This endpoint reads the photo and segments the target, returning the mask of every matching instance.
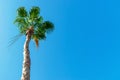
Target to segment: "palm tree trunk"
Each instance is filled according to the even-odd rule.
[[[24,55],[23,62],[23,66],[22,73],[21,80],[30,80],[30,58],[29,45],[31,39],[31,35],[30,34],[26,34],[26,40],[24,44],[24,48],[23,57]]]

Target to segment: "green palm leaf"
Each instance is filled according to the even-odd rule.
[[[54,26],[52,22],[48,21],[45,21],[42,26],[42,28],[46,30],[46,32],[50,32],[54,30]]]
[[[23,7],[21,7],[17,9],[18,16],[21,17],[27,17],[27,12],[25,8]]]
[[[33,19],[38,17],[40,13],[40,8],[38,7],[32,7],[32,8],[29,13],[30,14],[30,18]]]

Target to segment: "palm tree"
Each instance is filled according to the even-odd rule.
[[[23,66],[21,80],[30,80],[30,65],[31,65],[30,61],[30,57],[29,44],[32,38],[34,40],[37,47],[39,46],[39,42],[40,40],[44,40],[46,38],[46,34],[52,31],[53,31],[54,27],[53,23],[52,23],[49,21],[43,21],[43,17],[41,16],[40,15],[40,8],[38,7],[32,7],[30,11],[29,12],[27,11],[26,10],[24,7],[21,7],[17,9],[17,15],[15,20],[14,23],[16,23],[19,30],[21,34],[25,35],[26,37],[26,39],[24,44],[24,48],[23,57],[24,55],[23,62]]]

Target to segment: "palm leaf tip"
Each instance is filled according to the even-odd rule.
[[[17,13],[19,17],[26,17],[27,16],[27,12],[25,8],[23,7],[21,7],[17,9]]]
[[[53,23],[49,21],[45,21],[43,24],[43,28],[48,32],[50,32],[54,30],[54,24]]]
[[[38,7],[32,7],[32,8],[29,13],[31,18],[37,18],[39,16],[40,12],[40,8]]]

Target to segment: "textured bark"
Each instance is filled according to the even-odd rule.
[[[29,47],[29,43],[31,39],[31,35],[32,34],[28,33],[26,35],[26,40],[24,44],[24,48],[23,57],[24,55],[23,62],[23,66],[22,73],[21,80],[30,80],[30,56]]]

